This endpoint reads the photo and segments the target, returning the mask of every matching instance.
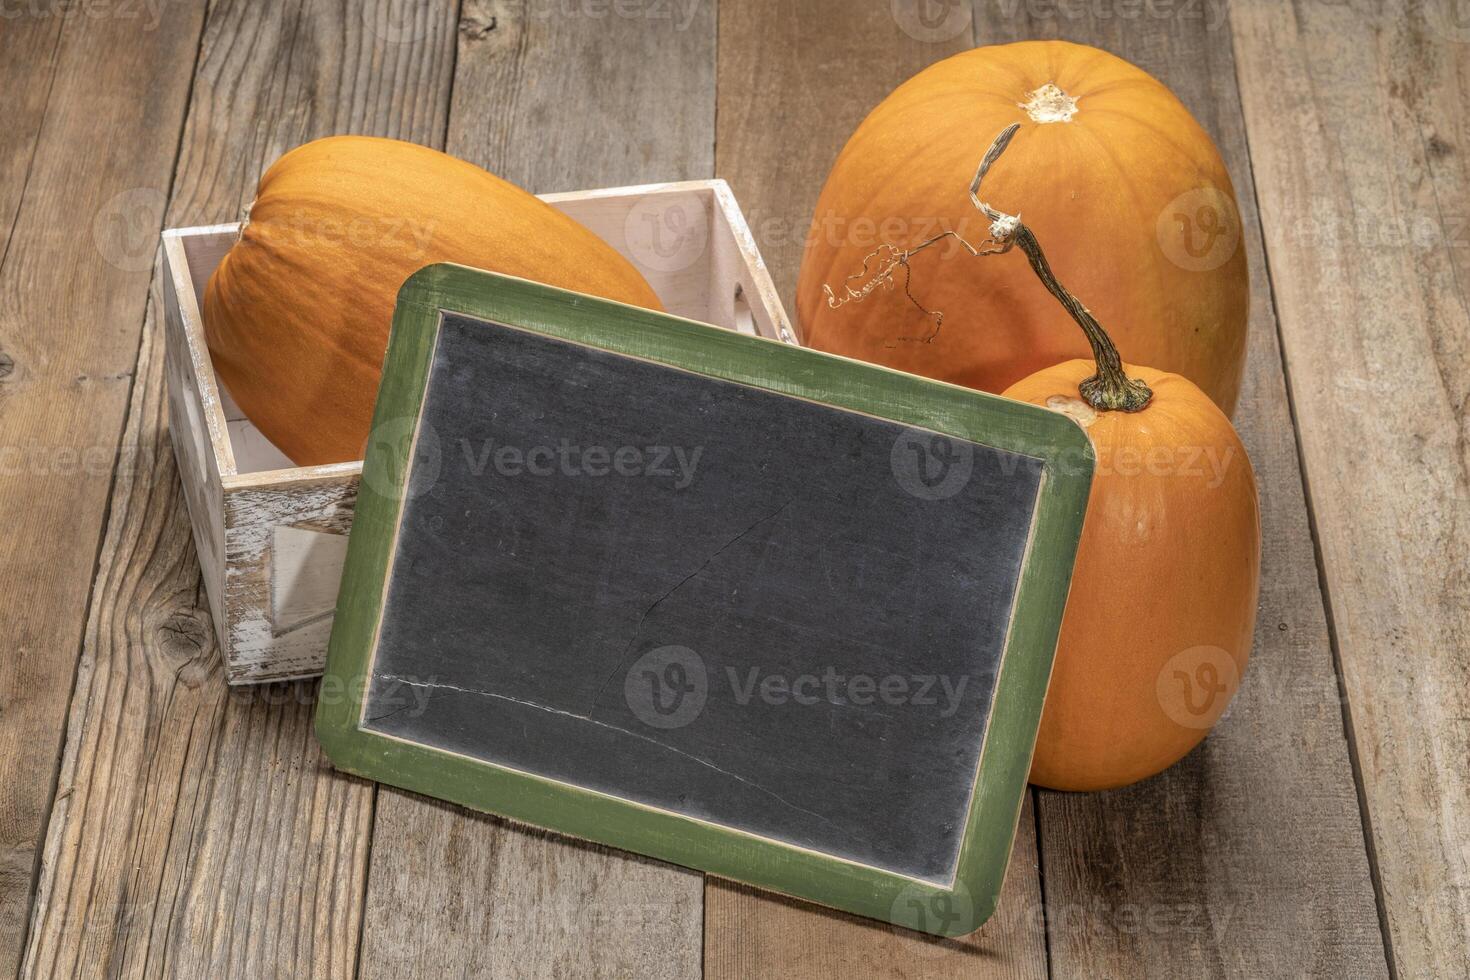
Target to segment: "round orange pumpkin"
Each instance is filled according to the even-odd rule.
[[[1005,390],[1005,396],[1067,412],[1085,428],[1098,459],[1031,771],[1033,783],[1064,790],[1096,790],[1126,785],[1164,770],[1189,752],[1217,721],[1237,689],[1251,649],[1259,582],[1260,534],[1256,485],[1246,452],[1228,419],[1197,386],[1179,375],[1124,364],[1123,372],[1153,389],[1147,405],[1136,412],[1097,410],[1086,402],[1078,387],[1098,369],[1094,361],[1077,359],[1038,372]]]
[[[438,261],[456,262],[653,309],[662,308],[651,287],[627,260],[587,229],[530,194],[476,166],[431,149],[391,139],[342,135],[313,141],[282,156],[263,177],[239,237],[211,275],[204,298],[204,327],[215,370],[239,406],[268,439],[301,466],[360,459],[369,430],[397,292],[412,272]]]
[[[807,345],[995,393],[1047,366],[1088,353],[1085,339],[1039,283],[989,263],[978,263],[952,241],[915,259],[909,271],[915,301],[946,316],[940,329],[897,288],[871,296],[865,304],[830,308],[823,290],[862,270],[864,257],[886,242],[904,250],[948,228],[977,243],[985,237],[985,223],[965,192],[992,135],[1014,122],[1027,129],[1006,160],[1003,208],[1021,212],[1077,295],[1083,296],[1131,360],[1183,375],[1201,387],[1228,414],[1234,411],[1244,364],[1248,298],[1247,270],[1231,182],[1211,138],[1162,84],[1135,66],[1100,50],[1054,40],[977,48],[937,63],[901,85],[870,113],[843,148],[819,197],[803,260],[795,302]]]

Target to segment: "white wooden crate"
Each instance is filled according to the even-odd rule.
[[[214,622],[231,685],[314,676],[322,671],[361,468],[361,461],[296,467],[250,423],[215,377],[200,315],[204,290],[212,271],[235,239],[237,224],[165,230],[160,253],[158,282],[164,311],[171,433]],[[734,198],[723,180],[705,180],[545,195],[541,198],[591,229],[639,268],[670,313],[790,343],[798,341]]]

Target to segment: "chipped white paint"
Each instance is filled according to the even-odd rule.
[[[232,685],[314,676],[322,670],[361,467],[361,461],[297,468],[246,419],[216,380],[205,341],[200,310],[207,279],[237,236],[238,224],[166,230],[161,254],[171,428],[212,614]],[[797,337],[732,193],[723,180],[701,180],[544,195],[543,199],[587,227],[638,266],[671,314],[794,344]],[[641,262],[627,232],[639,209],[657,212],[664,203],[680,205],[679,219],[703,221],[704,244],[687,250],[687,261]]]

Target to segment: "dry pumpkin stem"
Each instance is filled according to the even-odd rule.
[[[994,163],[1002,155],[1020,126],[1013,123],[998,135],[983,158],[970,185],[970,200],[990,221],[990,235],[977,248],[953,231],[943,232],[908,250],[885,244],[865,258],[862,271],[844,281],[844,296],[836,297],[829,286],[824,286],[830,308],[861,300],[880,286],[891,289],[895,269],[904,268],[906,296],[924,313],[935,320],[935,329],[922,341],[930,342],[937,336],[944,314],[926,310],[909,291],[909,258],[943,239],[952,236],[974,256],[1001,254],[1016,246],[1025,254],[1035,274],[1082,330],[1089,342],[1096,365],[1096,374],[1082,381],[1078,388],[1084,400],[1096,410],[1139,411],[1148,405],[1153,393],[1143,381],[1126,377],[1117,348],[1089,310],[1056,279],[1034,234],[1021,220],[1019,213],[1009,214],[991,206],[980,197],[981,184]],[[882,256],[878,271],[859,288],[852,288],[852,280],[867,277],[869,260]]]
[[[866,255],[860,271],[844,279],[843,296],[836,296],[830,285],[823,284],[830,308],[838,308],[850,302],[859,302],[879,288],[892,289],[896,271],[901,268],[904,276],[903,286],[905,295],[909,301],[934,323],[933,330],[921,337],[900,336],[901,341],[929,343],[936,339],[943,325],[944,315],[943,311],[932,311],[923,306],[912,293],[910,258],[946,238],[953,238],[973,256],[994,254],[1004,249],[987,247],[988,240],[978,248],[953,231],[945,231],[928,239],[911,249],[903,250],[886,243]],[[877,272],[870,272],[869,266],[875,259],[879,262]],[[854,280],[863,280],[862,286],[854,289],[851,284]]]

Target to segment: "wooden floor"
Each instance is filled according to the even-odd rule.
[[[419,7],[306,0],[118,0],[112,4],[12,3],[0,23],[0,626],[0,969],[37,977],[814,977],[1470,977],[1470,35],[1470,11],[1458,0],[1220,1],[867,0],[549,0],[540,11],[494,0],[437,0]],[[916,69],[973,44],[1053,35],[1100,44],[1165,79],[1219,142],[1240,194],[1253,286],[1249,370],[1238,421],[1261,481],[1265,546],[1261,611],[1247,684],[1217,732],[1174,770],[1129,790],[1088,796],[1032,792],[997,917],[964,943],[932,941],[638,859],[556,839],[331,772],[311,736],[311,685],[225,689],[166,427],[158,306],[149,299],[153,253],[161,227],[235,220],[264,165],[295,144],[331,132],[374,132],[443,147],[539,192],[721,175],[731,181],[789,306],[805,223],[833,154],[868,108]]]

